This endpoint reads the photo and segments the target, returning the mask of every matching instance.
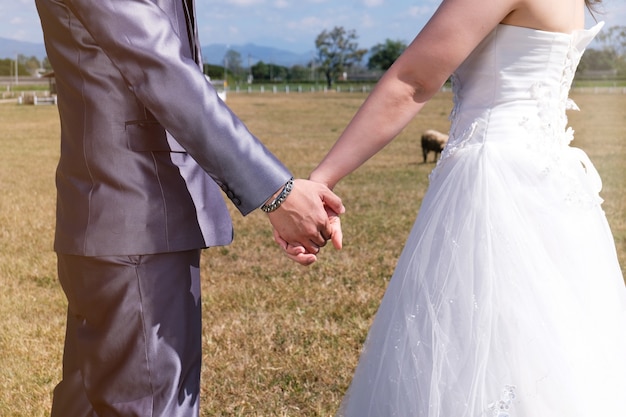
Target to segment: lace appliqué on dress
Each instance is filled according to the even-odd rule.
[[[506,385],[503,389],[500,399],[497,401],[488,405],[488,411],[487,415],[490,417],[509,417],[511,416],[510,412],[513,401],[516,397],[516,392],[515,394],[516,387],[512,385]]]
[[[475,134],[479,124],[476,120],[458,135],[451,134],[447,145],[444,148],[434,168],[429,175],[429,180],[432,181],[437,175],[440,164],[465,146]],[[451,133],[454,131],[451,128]]]
[[[537,102],[537,117],[525,117],[519,123],[528,133],[528,147],[537,157],[543,167],[543,175],[557,174],[564,178],[567,184],[563,190],[564,194],[564,199],[568,205],[587,208],[601,204],[602,200],[599,195],[601,187],[601,180],[593,165],[585,153],[581,150],[570,146],[574,136],[573,128],[568,127],[567,110],[579,110],[578,106],[568,97],[571,84],[579,58],[575,53],[575,49],[571,47],[567,55],[559,89],[555,89],[538,82],[531,86],[529,96]]]
[[[437,175],[440,164],[453,155],[460,149],[464,147],[476,133],[477,129],[479,125],[479,121],[475,121],[461,132],[457,133],[457,119],[456,117],[460,107],[459,92],[460,94],[461,84],[456,74],[452,74],[450,78],[453,95],[453,107],[448,118],[451,122],[449,139],[440,156],[434,168],[429,175],[429,180],[432,182]]]

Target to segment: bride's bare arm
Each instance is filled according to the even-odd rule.
[[[355,170],[395,138],[425,104],[441,87],[450,75],[497,24],[514,9],[516,2],[512,0],[492,2],[487,6],[482,0],[445,0],[425,27],[381,79],[328,154],[310,176],[312,180],[322,182],[332,189],[340,179]]]

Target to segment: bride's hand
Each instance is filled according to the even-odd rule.
[[[291,244],[284,240],[274,228],[273,233],[275,242],[283,249],[283,251],[288,258],[302,265],[308,266],[316,261],[317,259],[316,255],[312,253],[307,253],[305,248],[299,244]]]
[[[308,266],[317,260],[316,254],[309,252],[299,243],[290,243],[283,239],[278,232],[274,229],[273,233],[275,242],[281,247],[288,258],[302,265]],[[341,224],[339,215],[327,207],[325,207],[329,220],[331,235],[329,238],[335,249],[340,250],[342,246],[343,233],[341,228]]]

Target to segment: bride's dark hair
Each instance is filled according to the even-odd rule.
[[[596,11],[596,6],[600,4],[602,0],[585,0],[585,3],[590,12],[592,12]]]

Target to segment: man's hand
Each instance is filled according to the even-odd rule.
[[[283,250],[288,258],[303,265],[307,266],[313,263],[317,260],[316,254],[307,252],[303,246],[293,245],[290,244],[281,237],[274,228],[274,240]],[[330,239],[335,249],[340,250],[342,247],[342,240],[343,236],[340,222],[340,218],[338,214],[326,208],[330,224],[332,230]]]
[[[341,229],[338,215],[343,213],[345,209],[340,199],[326,185],[303,179],[295,179],[292,191],[279,208],[267,215],[274,229],[275,239],[290,258],[304,265],[308,265],[316,260],[315,256],[330,238],[337,249],[341,248]]]

